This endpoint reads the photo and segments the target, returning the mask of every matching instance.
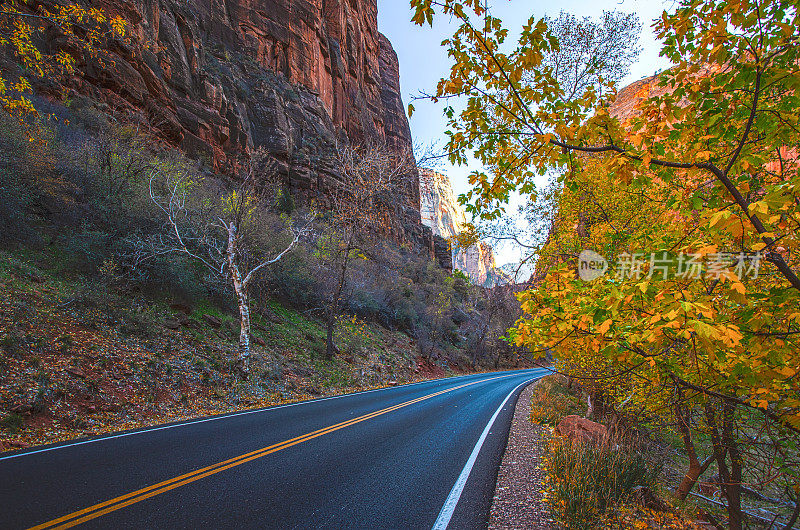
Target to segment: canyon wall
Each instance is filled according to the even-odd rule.
[[[137,124],[165,142],[206,161],[217,171],[233,174],[239,161],[261,147],[270,154],[274,168],[300,203],[311,200],[324,204],[331,183],[341,178],[329,155],[343,139],[353,143],[380,142],[395,150],[411,150],[412,140],[400,93],[398,59],[390,43],[377,29],[377,0],[91,0],[90,4],[129,21],[129,39],[114,39],[100,57],[87,57],[71,49],[77,60],[76,74],[67,79],[41,82],[38,91],[74,101],[83,96],[120,121]],[[419,181],[415,171],[400,196],[393,198],[389,230],[394,237],[432,255],[437,242],[421,223],[419,211]],[[69,45],[53,35],[49,45],[70,50]],[[55,4],[56,0],[44,0],[43,4]]]
[[[436,236],[448,239],[463,231],[467,219],[463,209],[456,199],[449,180],[445,175],[426,169],[420,169],[421,179],[420,193],[421,199],[420,209],[423,223],[430,228]],[[492,246],[482,241],[466,249],[457,249],[453,252],[448,244],[446,251],[451,257],[453,267],[465,273],[474,284],[486,287],[493,287],[508,283],[510,279],[505,273],[497,268]],[[444,256],[439,256],[440,262]]]

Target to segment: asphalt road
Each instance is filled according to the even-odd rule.
[[[526,383],[545,374],[542,369],[463,376],[197,420],[0,456],[0,528],[67,528],[73,526],[112,528],[365,528],[486,528],[489,508],[517,396]]]

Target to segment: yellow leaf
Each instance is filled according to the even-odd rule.
[[[713,227],[721,220],[726,216],[727,212],[727,211],[723,210],[718,212],[711,216],[710,221],[710,226]]]
[[[609,330],[611,325],[614,321],[612,319],[608,319],[605,321],[597,327],[597,331],[602,334],[604,334]]]

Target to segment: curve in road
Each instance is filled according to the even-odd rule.
[[[518,392],[526,383],[545,375],[544,369],[456,377],[207,418],[48,447],[0,457],[0,505],[6,507],[0,515],[2,528],[67,528],[82,525],[104,528],[253,528],[485,528],[497,473]]]

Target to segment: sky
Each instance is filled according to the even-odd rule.
[[[457,26],[445,17],[434,18],[434,27],[419,27],[411,22],[412,11],[407,0],[378,0],[378,29],[389,38],[399,57],[401,89],[405,106],[422,91],[433,92],[439,79],[449,72],[450,62],[445,49],[441,45],[442,40],[451,36]],[[669,62],[659,56],[660,46],[651,27],[652,20],[659,17],[663,10],[670,10],[674,5],[674,0],[561,0],[557,2],[537,0],[490,0],[489,5],[493,15],[500,18],[511,32],[518,31],[530,16],[557,16],[562,9],[577,16],[599,17],[605,11],[635,12],[643,25],[639,43],[642,49],[638,62],[632,66],[629,76],[622,81],[621,87],[669,67]],[[410,121],[414,141],[426,144],[433,142],[445,143],[446,120],[442,115],[442,105],[420,100],[414,102],[415,111]],[[456,196],[469,190],[467,176],[475,167],[444,165],[440,170],[449,177]],[[494,249],[498,265],[520,261],[519,251],[509,246]]]

